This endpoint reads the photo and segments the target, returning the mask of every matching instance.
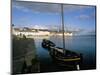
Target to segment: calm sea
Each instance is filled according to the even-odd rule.
[[[82,69],[95,69],[96,67],[96,36],[92,36],[88,35],[86,36],[69,36],[65,37],[65,45],[66,49],[68,49],[72,51],[74,51],[78,53],[82,53],[83,55],[83,65]],[[35,38],[35,42],[37,51],[37,55],[40,61],[45,63],[48,63],[49,66],[51,63],[51,58],[48,51],[41,47],[41,43],[43,38],[49,39],[50,40],[56,44],[56,46],[61,47],[63,47],[62,36],[53,36],[49,37],[43,37],[39,38],[41,37]],[[44,61],[45,59],[45,62]]]

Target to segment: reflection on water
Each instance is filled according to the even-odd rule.
[[[83,55],[84,60],[83,63],[88,66],[92,66],[95,65],[96,61],[95,62],[96,54],[96,40],[95,36],[74,36],[70,37],[65,37],[65,43],[66,47],[65,45],[66,49],[67,49],[80,53],[84,54]],[[56,43],[56,41],[60,41],[59,42],[61,41],[55,38],[55,41],[52,42],[55,42],[57,46],[61,46],[63,44],[61,43]],[[60,37],[59,39],[61,39]]]
[[[42,61],[42,59],[46,59],[50,58],[48,51],[43,48],[42,48],[41,44],[43,39],[49,39],[51,37],[47,36],[45,37],[40,37],[34,38],[35,40],[36,47],[37,51],[37,55],[40,61]],[[48,59],[48,61],[49,61],[49,60]]]
[[[96,37],[94,36],[69,36],[71,37],[66,36],[65,39],[65,43],[66,47],[65,45],[66,49],[68,49],[74,51],[78,53],[82,53],[83,55],[83,64],[85,68],[86,69],[90,69],[95,68],[96,60]],[[37,50],[37,54],[39,58],[40,61],[43,61],[43,59],[47,59],[48,61],[46,62],[50,63],[51,61],[51,59],[47,50],[43,49],[41,46],[42,39],[47,38],[45,39],[50,39],[52,41],[59,47],[63,47],[62,44],[63,44],[62,39],[62,37],[60,36],[49,36],[51,37],[46,38],[48,37],[35,38],[35,42]]]

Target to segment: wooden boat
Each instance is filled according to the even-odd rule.
[[[56,46],[54,43],[49,40],[43,39],[42,43],[42,47],[46,49],[48,49],[49,52],[54,61],[61,65],[65,66],[66,65],[72,65],[70,66],[76,65],[77,67],[78,70],[79,68],[79,66],[82,62],[82,54],[79,54],[70,50],[64,49],[63,51],[63,48],[57,47]],[[64,54],[64,52],[65,52],[65,53]]]
[[[51,47],[55,47],[55,44],[49,40],[43,39],[42,44],[43,49],[44,48],[51,49]]]

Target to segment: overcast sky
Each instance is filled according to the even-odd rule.
[[[16,27],[22,27],[27,26],[27,27],[44,28],[48,28],[50,29],[55,28],[59,28],[60,30],[61,26],[61,5],[59,4],[53,4],[43,3],[27,2],[17,2],[19,1],[15,2],[15,0],[12,4],[12,23],[15,24]],[[64,18],[65,30],[78,31],[80,31],[82,33],[94,33],[95,31],[95,14],[96,14],[95,10],[96,10],[95,6],[90,6],[74,5],[69,5],[67,4],[63,6],[64,8],[63,7],[64,13]]]

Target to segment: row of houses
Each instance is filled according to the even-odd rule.
[[[49,36],[50,34],[51,33],[47,30],[34,29],[25,29],[13,28],[13,34],[16,35],[20,35],[33,36]]]
[[[38,29],[23,27],[25,28],[12,28],[13,35],[22,36],[20,35],[33,36],[48,36],[55,35],[59,35],[59,36],[63,34],[60,32],[51,31],[46,29]],[[73,35],[72,32],[65,32],[64,35],[68,36],[72,36]]]

